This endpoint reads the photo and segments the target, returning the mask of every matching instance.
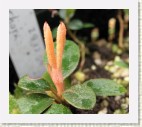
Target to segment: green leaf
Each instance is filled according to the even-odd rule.
[[[70,21],[68,25],[68,27],[72,30],[79,30],[83,28],[83,22],[82,21],[78,19],[73,19],[75,20]]]
[[[66,18],[70,19],[74,16],[75,12],[75,9],[63,9],[59,10],[59,15],[61,18],[65,20]]]
[[[72,114],[71,110],[65,106],[61,104],[52,104],[52,106],[43,114]]]
[[[62,67],[62,71],[64,79],[70,75],[76,68],[79,62],[80,54],[79,48],[73,41],[67,40],[65,44],[64,52],[63,54]],[[47,67],[47,60],[48,62],[47,58],[46,53],[44,56],[44,63]]]
[[[94,27],[94,24],[90,23],[84,23],[83,26],[83,28],[90,28]]]
[[[84,28],[89,28],[94,27],[94,24],[90,23],[84,23],[80,20],[79,19],[75,19],[71,21],[70,21],[68,25],[68,27],[72,30],[80,30]]]
[[[67,16],[70,20],[74,15],[75,13],[75,9],[67,9],[66,12],[66,18]]]
[[[92,79],[87,81],[83,83],[84,86],[88,86],[93,89],[97,96],[116,96],[124,94],[126,91],[126,90],[122,85],[118,85],[117,83],[112,80],[108,79],[103,79],[104,78],[100,79]]]
[[[71,80],[68,76],[68,78],[64,79],[65,90],[70,88],[71,86]]]
[[[21,97],[22,98],[17,99],[17,102],[19,107],[22,114],[39,114],[41,113],[46,109],[53,103],[54,99],[51,98],[46,95],[42,94],[29,94],[29,95]]]
[[[16,99],[21,97],[26,94],[27,94],[27,91],[24,90],[17,85],[16,86],[14,92],[14,96]]]
[[[25,90],[26,90],[39,93],[46,92],[44,91],[50,90],[50,87],[45,80],[41,79],[31,79],[27,76],[24,76],[19,80],[18,85],[19,87]]]
[[[59,15],[62,19],[66,19],[66,9],[63,9],[59,10]]]
[[[42,77],[50,86],[50,88],[56,91],[56,88],[48,72],[45,72],[42,76]]]
[[[20,110],[17,103],[15,98],[13,98],[15,97],[10,94],[9,95],[9,113],[12,114],[19,114],[20,112]]]
[[[62,64],[63,77],[65,78],[69,76],[76,68],[79,62],[80,56],[80,51],[78,46],[72,41],[67,40],[65,45]]]
[[[95,106],[96,100],[96,96],[94,92],[90,87],[83,85],[74,85],[76,86],[72,86],[69,90],[68,88],[63,94],[64,99],[70,104],[77,108],[82,109],[91,109]]]

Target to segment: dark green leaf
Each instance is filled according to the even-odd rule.
[[[62,9],[60,10],[59,11],[59,16],[63,19],[67,18],[66,17],[66,9]]]
[[[48,72],[45,72],[42,76],[42,77],[50,86],[50,88],[56,91],[56,88]]]
[[[84,23],[80,20],[79,19],[75,19],[71,21],[70,21],[68,25],[68,27],[72,30],[80,30],[84,28],[89,28],[94,27],[94,24],[90,23]]]
[[[64,79],[70,75],[76,68],[79,62],[80,56],[80,51],[78,46],[72,41],[67,40],[65,45],[63,57],[62,66],[63,75]]]
[[[69,78],[65,78],[67,79],[64,79],[65,90],[70,88],[71,86],[71,80]]]
[[[19,107],[22,114],[39,114],[41,113],[46,109],[52,104],[54,100],[51,98],[50,99],[47,95],[41,94],[29,94],[29,95],[21,97],[22,98],[17,99],[17,102]]]
[[[18,85],[19,87],[25,90],[36,92],[44,92],[51,89],[50,88],[50,87],[45,80],[41,79],[31,79],[27,76],[24,76],[19,80]]]
[[[64,79],[70,75],[76,68],[78,64],[80,56],[80,53],[79,48],[73,41],[67,40],[65,44],[64,52],[63,54],[62,69]],[[47,57],[45,53],[44,58],[44,63],[47,67]]]
[[[61,104],[52,104],[52,106],[47,110],[48,111],[43,114],[72,114],[72,113],[69,108],[68,108]]]
[[[67,9],[66,12],[66,14],[69,19],[73,17],[75,13],[75,9]]]
[[[75,20],[70,21],[68,25],[68,27],[72,30],[79,30],[83,28],[83,22],[82,21],[78,19],[73,19]]]
[[[68,88],[63,94],[64,99],[70,104],[77,108],[82,109],[91,109],[95,106],[96,100],[96,96],[94,92],[90,87],[83,85],[74,85],[76,86],[72,86],[69,90]]]
[[[61,18],[65,20],[66,18],[70,19],[74,16],[75,10],[76,9],[63,9],[59,10],[59,15]]]
[[[90,23],[84,23],[83,26],[83,28],[90,28],[94,27],[94,24]]]
[[[89,80],[83,83],[83,85],[87,86],[86,85],[93,89],[97,96],[116,96],[124,94],[126,91],[126,90],[122,85],[118,85],[117,83],[112,80],[108,79],[93,79]]]
[[[12,114],[19,114],[20,112],[20,110],[17,103],[15,98],[13,98],[15,97],[10,94],[9,95],[9,113]]]
[[[28,92],[24,90],[17,85],[16,84],[14,92],[14,96],[16,99],[20,97],[21,97],[27,93]]]

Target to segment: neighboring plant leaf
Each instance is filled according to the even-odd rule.
[[[63,94],[64,99],[70,104],[77,108],[82,109],[93,109],[94,105],[95,107],[96,100],[96,96],[94,92],[90,87],[83,85],[74,85],[76,86],[72,86],[69,90],[68,88]]]
[[[121,85],[119,85],[115,82],[113,80],[105,79],[101,78],[103,79],[92,79],[87,81],[83,83],[83,85],[88,86],[93,89],[97,96],[116,96],[124,94],[126,91],[126,89]]]
[[[45,72],[42,76],[42,77],[50,86],[50,88],[56,91],[56,88],[48,72]]]
[[[83,26],[83,28],[90,28],[94,27],[94,24],[90,23],[84,23]]]
[[[72,30],[79,30],[83,28],[83,22],[82,21],[78,19],[73,19],[75,20],[70,21],[68,25],[68,27]]]
[[[72,18],[73,17],[75,13],[75,9],[67,9],[66,12],[66,14],[68,18]]]
[[[114,64],[120,67],[125,68],[129,68],[129,65],[125,62],[122,60],[118,61],[114,61]]]
[[[39,114],[41,113],[46,109],[53,103],[54,99],[51,98],[46,95],[42,94],[29,94],[29,95],[21,97],[22,98],[17,99],[17,102],[19,107],[22,114]]]
[[[73,41],[67,40],[65,44],[65,46],[63,56],[62,67],[62,71],[64,79],[70,75],[76,68],[79,62],[80,57],[80,53],[79,48]],[[47,67],[47,57],[45,53],[44,58],[44,63]]]
[[[19,87],[25,90],[26,90],[39,93],[46,92],[44,91],[50,90],[50,87],[44,79],[31,79],[27,76],[24,76],[19,80],[18,85]]]
[[[13,97],[10,93],[9,96],[9,113],[12,114],[20,114],[20,110],[17,103],[15,97],[14,99],[14,95]]]
[[[67,18],[70,19],[74,16],[75,12],[75,9],[63,9],[59,10],[59,15],[62,19],[66,20]]]
[[[61,104],[52,104],[51,107],[43,114],[72,114],[72,113],[69,108],[68,108]]]

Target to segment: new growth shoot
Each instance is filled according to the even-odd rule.
[[[66,28],[63,22],[62,21],[58,27],[57,31],[56,46],[56,53],[54,50],[54,46],[53,39],[52,35],[51,30],[47,22],[45,22],[44,25],[43,29],[44,31],[44,36],[46,48],[46,51],[48,59],[48,63],[47,67],[49,75],[51,76],[52,80],[54,83],[56,87],[57,91],[57,95],[60,97],[61,97],[64,90],[63,76],[62,73],[62,60],[64,48],[65,43],[66,39]]]

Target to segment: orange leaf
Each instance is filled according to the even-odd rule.
[[[46,21],[44,24],[43,31],[44,29],[44,36],[46,48],[47,58],[48,56],[48,61],[51,67],[56,68],[56,59],[54,49],[54,45],[51,31],[49,26]]]
[[[66,39],[66,28],[63,22],[61,22],[57,30],[57,37],[56,41],[57,45],[56,50],[56,57],[57,65],[57,69],[61,70],[62,64],[62,59],[64,47]]]

